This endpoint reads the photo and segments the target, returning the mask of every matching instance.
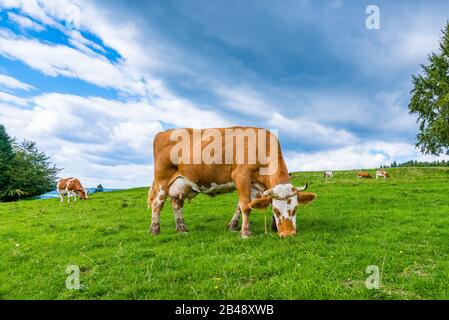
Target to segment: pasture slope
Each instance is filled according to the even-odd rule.
[[[0,204],[0,299],[445,299],[449,298],[449,168],[405,168],[391,170],[391,180],[356,180],[354,171],[336,172],[335,179],[324,181],[320,172],[293,174],[296,185],[310,181],[310,190],[319,194],[316,202],[300,209],[298,219],[299,233],[297,237],[281,240],[273,233],[264,236],[264,211],[254,211],[251,219],[253,238],[241,240],[237,234],[225,230],[236,205],[236,194],[212,198],[200,196],[185,208],[185,218],[190,234],[176,234],[171,206],[165,205],[162,217],[162,234],[156,238],[148,234],[150,214],[146,207],[146,188],[93,195],[90,201],[60,204],[56,199],[26,201]],[[365,287],[366,267],[376,264],[382,271],[382,285],[380,290],[369,290]],[[81,271],[81,290],[75,291],[65,289],[67,265],[78,265]]]

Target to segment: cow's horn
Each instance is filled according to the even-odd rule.
[[[299,188],[300,187],[295,187],[296,191],[300,192],[304,191],[308,189],[308,184],[307,182],[304,186]]]

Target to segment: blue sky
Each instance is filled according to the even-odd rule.
[[[437,49],[442,29],[449,18],[449,3],[440,1],[313,1],[309,0],[283,1],[144,1],[20,0],[0,0],[0,121],[12,136],[35,140],[58,167],[64,168],[62,175],[80,177],[89,187],[101,183],[107,187],[121,188],[148,185],[152,178],[152,138],[158,131],[175,127],[211,127],[235,125],[247,125],[278,129],[285,158],[290,170],[314,170],[372,168],[395,161],[431,159],[416,151],[414,144],[417,131],[416,118],[407,110],[412,74],[418,73],[428,54]],[[367,5],[375,4],[380,9],[380,30],[368,30],[365,25]]]

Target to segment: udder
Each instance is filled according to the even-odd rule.
[[[169,189],[169,195],[171,198],[184,199],[191,199],[195,197],[195,196],[199,193],[194,190],[192,185],[191,182],[182,177],[179,177],[172,183]]]

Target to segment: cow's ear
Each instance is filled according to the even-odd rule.
[[[262,197],[254,200],[249,204],[249,208],[254,209],[266,209],[271,203],[273,197],[271,196],[264,196]]]
[[[315,193],[307,192],[299,192],[297,193],[298,203],[301,204],[307,204],[315,200],[317,196]]]

